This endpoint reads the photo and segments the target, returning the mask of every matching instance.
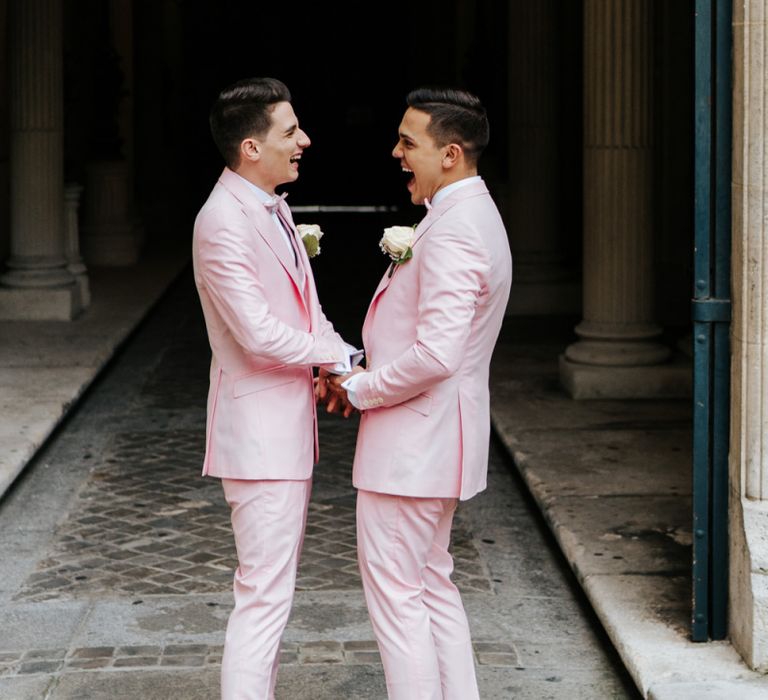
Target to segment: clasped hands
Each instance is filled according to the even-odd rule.
[[[348,374],[342,375],[333,374],[322,368],[319,369],[318,377],[315,378],[315,395],[317,402],[325,405],[328,413],[341,413],[346,419],[356,410],[348,398],[346,390],[340,385],[355,374],[365,370],[357,365]]]

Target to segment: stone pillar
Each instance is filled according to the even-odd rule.
[[[514,259],[515,290],[510,299],[507,313],[515,314],[579,313],[579,286],[567,277],[561,235],[558,156],[559,80],[558,2],[554,0],[514,0],[510,5],[508,57],[509,79],[509,172],[510,185],[505,211]]]
[[[665,362],[671,351],[657,340],[662,330],[653,320],[653,243],[652,210],[653,88],[653,0],[586,0],[584,4],[584,204],[583,320],[575,329],[580,340],[567,348],[560,364],[561,381],[574,398],[638,398],[687,395],[690,391],[690,370],[669,372],[650,366]]]
[[[82,246],[85,259],[90,265],[103,266],[129,266],[138,262],[139,246],[131,216],[132,195],[128,163],[124,160],[106,160],[89,163],[86,169],[86,184]]]
[[[74,278],[67,268],[64,235],[63,152],[63,91],[62,0],[12,0],[9,4],[10,72],[10,110],[11,256],[0,279],[0,319],[70,320],[80,311]]]
[[[89,163],[86,169],[86,181],[83,232],[83,254],[89,264],[101,266],[128,266],[137,263],[142,242],[142,230],[137,221],[134,211],[133,35],[133,3],[129,0],[108,0],[108,24],[105,28],[105,52],[107,59],[114,64],[113,79],[120,82],[120,95],[116,97],[109,116],[118,146],[99,160]]]
[[[732,287],[733,299],[732,332],[732,388],[731,405],[729,533],[730,539],[729,632],[731,641],[750,666],[764,673],[768,671],[768,324],[768,300],[764,291],[768,277],[768,234],[765,225],[768,215],[768,110],[766,103],[768,80],[768,19],[764,0],[746,0],[733,4],[733,77]]]
[[[83,262],[80,252],[78,211],[83,187],[73,183],[65,186],[64,194],[65,198],[65,233],[67,268],[74,277],[79,291],[80,305],[85,310],[91,303],[90,290],[86,267]]]

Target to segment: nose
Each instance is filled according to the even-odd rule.
[[[311,145],[311,141],[306,133],[302,130],[300,130],[298,141],[298,145],[303,148],[306,148]]]
[[[403,151],[401,147],[400,142],[397,142],[391,154],[393,157],[399,159],[403,157]]]

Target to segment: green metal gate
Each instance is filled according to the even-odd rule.
[[[693,602],[691,628],[694,642],[725,638],[727,629],[728,537],[728,444],[730,391],[729,378],[730,356],[729,341],[730,313],[731,72],[732,0],[695,0],[695,110],[694,295],[692,306],[694,351],[693,467]]]

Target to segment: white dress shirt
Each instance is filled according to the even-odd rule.
[[[253,183],[239,175],[238,175],[256,195],[262,203],[268,204],[274,201],[275,196],[269,194]],[[276,209],[270,212],[271,217],[279,230],[285,232],[284,241],[290,251],[292,259],[295,255],[295,251],[288,236],[292,236],[291,232],[285,230],[285,228],[277,214]]]

